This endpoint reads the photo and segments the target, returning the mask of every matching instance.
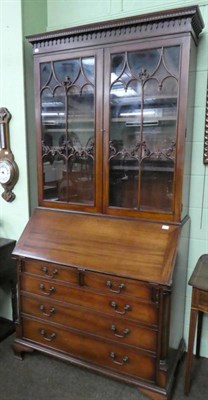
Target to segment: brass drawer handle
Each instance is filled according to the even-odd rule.
[[[48,292],[47,292],[45,287],[44,284],[40,284],[39,287],[44,295],[49,296],[53,293],[55,292],[55,288],[53,286],[49,288]]]
[[[51,315],[55,313],[55,308],[53,307],[49,309],[48,314],[46,311],[46,307],[42,304],[41,303],[40,307],[39,307],[42,312],[43,315],[49,317],[53,316]]]
[[[120,292],[121,294],[122,289],[126,288],[125,287],[125,285],[126,284],[122,283],[118,285],[118,289],[113,289],[114,284],[109,280],[107,281],[106,282],[106,286],[108,287],[111,292],[119,294]]]
[[[118,306],[116,302],[114,301],[113,300],[110,304],[112,308],[113,307],[116,313],[124,315],[122,314],[126,314],[126,312],[131,311],[131,306],[127,304],[124,306],[124,310],[123,311],[119,311],[118,308]]]
[[[47,332],[43,329],[41,329],[40,332],[41,336],[45,339],[44,340],[52,342],[51,341],[55,339],[56,339],[57,335],[56,337],[56,333],[52,332],[51,334],[47,334]]]
[[[46,277],[50,278],[54,278],[58,273],[58,269],[54,269],[51,274],[48,274],[48,268],[45,266],[44,265],[41,269],[43,273],[44,273]]]
[[[116,358],[116,356],[117,358],[116,353],[112,352],[110,354],[110,358],[111,358],[113,363],[118,365],[122,365],[121,366],[127,363],[129,359],[128,356],[124,356],[122,359],[122,361],[117,361]]]
[[[111,327],[111,331],[113,331],[114,335],[115,336],[121,338],[123,338],[127,336],[130,332],[131,331],[127,328],[123,329],[124,330],[120,333],[117,333],[117,330],[116,325],[112,324]]]

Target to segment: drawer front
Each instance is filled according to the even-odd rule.
[[[102,274],[85,270],[71,267],[66,267],[55,264],[39,261],[40,262],[32,261],[26,261],[24,267],[25,272],[39,276],[45,279],[55,280],[60,281],[67,282],[71,284],[85,287],[92,288],[99,291],[120,295],[132,296],[151,301],[153,295],[152,288],[148,284],[140,282],[125,278],[117,277],[107,274]]]
[[[132,296],[151,301],[153,296],[152,289],[149,285],[141,282],[125,278],[118,277],[105,274],[94,273],[86,271],[83,277],[83,285],[92,288],[101,290],[102,292],[106,291],[107,293],[111,293],[115,295],[119,295]]]
[[[42,345],[45,347],[57,350],[82,359],[92,363],[118,372],[127,375],[141,378],[153,382],[155,379],[155,357],[127,346],[122,346],[110,341],[104,343],[103,340],[99,340],[91,337],[69,331],[69,330],[50,325],[45,323],[24,318],[23,321],[23,337],[33,341]]]
[[[70,286],[66,286],[45,280],[41,279],[37,279],[27,275],[22,275],[21,280],[21,288],[23,291],[43,296],[52,299],[89,308],[120,317],[136,320],[152,325],[157,325],[158,321],[158,309],[156,305],[151,303],[139,301],[138,299],[131,299],[128,297],[121,297],[117,298],[113,295],[105,295],[96,293],[82,288],[78,288]]]
[[[196,290],[198,291],[198,306],[202,311],[207,312],[208,312],[208,292],[200,290]]]
[[[78,284],[78,270],[74,268],[70,267],[66,267],[55,264],[39,261],[40,262],[30,261],[26,261],[24,265],[24,270],[25,272],[39,276],[45,279],[67,282],[71,283],[72,284]]]
[[[23,313],[63,325],[99,336],[113,340],[117,340],[120,344],[129,344],[144,349],[156,352],[157,340],[157,332],[155,329],[151,329],[135,324],[128,320],[124,321],[117,317],[109,317],[104,314],[88,311],[86,313],[86,309],[75,306],[66,305],[64,306],[54,301],[47,301],[44,299],[37,297],[33,297],[21,296],[21,308]]]

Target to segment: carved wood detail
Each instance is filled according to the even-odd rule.
[[[85,25],[84,28],[81,26],[61,30],[48,33],[27,36],[27,38],[33,45],[35,53],[40,51],[42,47],[44,51],[48,48],[59,46],[64,48],[75,43],[79,43],[79,47],[83,42],[83,47],[86,42],[92,42],[96,41],[105,42],[108,38],[112,40],[112,36],[118,39],[124,40],[126,35],[139,38],[157,35],[159,35],[165,31],[168,33],[183,32],[184,28],[192,33],[194,38],[196,41],[200,33],[204,26],[200,12],[195,6],[184,8],[180,8],[173,10],[156,13],[147,14],[92,24]]]
[[[73,145],[70,139],[65,141],[64,141],[62,146],[55,146],[51,147],[47,145],[46,145],[44,141],[42,141],[42,158],[46,159],[47,155],[51,157],[51,164],[57,156],[65,160],[70,160],[70,159],[74,160],[77,157],[81,157],[85,159],[89,158],[94,159],[94,143],[92,139],[90,139],[86,146],[81,146],[77,148]]]

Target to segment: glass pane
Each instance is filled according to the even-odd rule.
[[[41,113],[42,119],[42,150],[43,172],[43,198],[49,200],[54,201],[58,201],[58,182],[64,171],[66,162],[63,150],[60,147],[60,140],[61,136],[64,131],[65,121],[64,93],[62,88],[57,88],[57,89],[53,96],[49,89],[42,90],[42,109]]]
[[[170,212],[172,209],[173,203],[173,186],[174,166],[174,162],[171,160],[156,160],[150,158],[142,161],[142,180],[141,203],[141,209],[146,210]]]
[[[137,77],[139,79],[141,79],[145,71],[150,76],[153,74],[157,67],[160,61],[161,53],[161,49],[153,49],[149,50],[145,50],[133,52],[128,53],[128,63],[133,75]]]
[[[68,159],[68,170],[66,176],[61,184],[68,186],[69,193],[73,193],[73,202],[80,203],[93,204],[94,192],[94,167],[95,151],[94,147],[95,139],[94,130],[95,132],[94,121],[94,89],[89,85],[84,87],[80,95],[79,91],[74,88],[68,91],[67,101],[68,107],[68,125],[67,129]]]
[[[166,67],[171,74],[177,77],[178,77],[179,71],[180,52],[180,50],[179,46],[175,46],[175,47],[164,48],[163,56],[164,58],[164,63],[166,66]]]
[[[50,80],[52,72],[51,65],[51,63],[45,63],[40,65],[40,74],[41,90],[44,86],[48,85],[47,84]]]
[[[95,133],[94,114],[94,83],[95,79],[94,64],[94,57],[58,61],[41,65],[42,99],[42,107],[41,111],[42,119],[42,155],[43,163],[44,199],[55,201],[60,201],[94,205],[94,199],[95,152],[94,151]]]
[[[137,80],[132,79],[132,75],[125,60],[125,54],[120,54],[112,58],[112,63],[110,101],[110,149],[109,166],[110,170],[109,187],[109,205],[115,207],[136,208],[138,204],[137,194],[138,192],[138,149],[140,141],[141,113],[141,85]]]
[[[54,73],[58,81],[62,84],[63,84],[69,80],[73,83],[74,82],[75,82],[79,73],[80,67],[80,60],[78,59],[74,59],[72,60],[68,60],[58,61],[53,63]]]
[[[144,98],[143,121],[143,153],[141,167],[141,209],[171,212],[173,205],[175,149],[176,141],[177,102],[178,86],[177,80],[168,74],[164,66],[160,67],[152,78],[146,81],[144,85]]]
[[[112,55],[111,62],[111,83],[115,82],[122,74],[122,72],[125,67],[125,53],[118,53],[120,54]]]

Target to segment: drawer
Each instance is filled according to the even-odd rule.
[[[55,264],[50,263],[41,261],[26,261],[24,264],[24,271],[27,273],[33,274],[45,278],[43,279],[55,280],[59,281],[68,282],[72,284],[78,284],[78,270],[72,267],[66,267]]]
[[[158,311],[157,304],[145,302],[134,298],[124,297],[115,298],[113,294],[109,295],[101,294],[96,293],[83,288],[63,285],[53,282],[49,282],[46,280],[36,278],[23,274],[21,278],[21,290],[26,292],[31,293],[55,300],[85,307],[116,316],[116,315],[121,317],[135,320],[152,325],[157,325],[158,321]]]
[[[200,310],[206,313],[208,312],[208,292],[197,288],[193,288],[192,301],[192,305],[193,307],[197,307]]]
[[[120,295],[132,296],[152,301],[153,289],[147,284],[143,282],[135,281],[131,279],[113,276],[112,275],[88,271],[80,268],[66,267],[59,265],[46,262],[38,261],[26,261],[24,267],[24,271],[28,273],[43,277],[45,279],[55,280],[60,281],[67,282],[71,284],[85,287],[92,288],[99,291]]]
[[[111,341],[104,342],[103,340],[79,333],[75,333],[69,330],[52,325],[39,321],[31,320],[33,319],[23,318],[23,338],[27,339],[46,347],[66,353],[70,356],[74,356],[81,359],[92,363],[99,366],[113,370],[122,374],[141,378],[153,382],[155,379],[155,370],[156,360],[155,356],[146,353],[127,346],[123,346]]]
[[[86,309],[71,305],[61,305],[57,302],[47,301],[38,297],[21,296],[21,303],[22,313],[37,317],[43,319],[60,324],[92,334],[113,340],[116,340],[120,343],[129,344],[144,349],[156,352],[157,340],[157,331],[154,329],[149,329],[146,327],[138,325],[128,320],[124,321],[117,317],[109,317],[104,314],[90,311],[86,311]]]
[[[132,296],[147,300],[152,300],[153,293],[153,289],[149,285],[142,282],[136,281],[126,278],[118,277],[106,274],[102,274],[85,271],[83,279],[83,285],[88,287],[97,289],[103,292],[105,291],[109,293],[113,293],[115,295],[119,295]]]

